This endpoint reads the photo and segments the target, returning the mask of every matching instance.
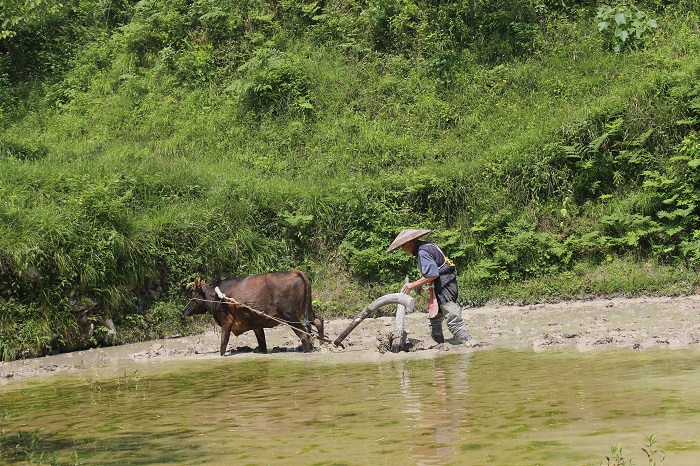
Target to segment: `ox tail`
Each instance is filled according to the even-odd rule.
[[[303,305],[305,312],[305,320],[304,325],[306,328],[307,332],[311,333],[311,322],[313,322],[314,318],[312,307],[311,285],[309,280],[307,276],[302,271],[298,271],[298,275],[302,280],[304,284],[304,292]]]
[[[303,324],[307,332],[312,336],[312,325],[316,328],[319,341],[329,342],[324,335],[324,323],[322,317],[314,312],[312,305],[312,294],[310,281],[306,275],[301,271],[297,270],[297,274],[302,280],[304,284],[304,293],[302,306],[303,306],[305,313],[305,320]]]
[[[304,285],[304,295],[301,304],[301,306],[304,312],[304,322],[302,323],[304,327],[309,334],[311,333],[311,323],[313,320],[313,311],[311,308],[311,283],[305,273],[300,270],[295,270],[297,277],[299,277]]]

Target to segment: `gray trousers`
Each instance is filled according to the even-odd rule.
[[[445,321],[449,330],[459,342],[465,342],[472,338],[465,326],[464,320],[461,314],[461,306],[455,302],[457,297],[457,283],[454,281],[446,284],[438,293],[439,311],[435,317],[429,320],[431,335],[434,340],[439,343],[445,342],[442,329],[442,322]]]
[[[456,302],[448,302],[439,305],[439,311],[435,318],[429,319],[431,328],[438,328],[442,329],[442,324],[445,320],[449,330],[455,335],[462,329],[465,328],[464,320],[461,315],[461,308]]]

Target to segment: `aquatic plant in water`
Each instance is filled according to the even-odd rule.
[[[654,433],[645,437],[647,442],[642,449],[647,458],[649,466],[661,466],[665,459],[665,452],[655,447],[656,441],[655,437],[656,433]],[[625,458],[623,455],[623,450],[621,444],[611,446],[610,451],[610,456],[606,456],[607,466],[631,466],[633,463],[631,458]]]

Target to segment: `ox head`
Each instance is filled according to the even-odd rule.
[[[186,316],[205,313],[209,311],[211,306],[207,304],[215,299],[214,291],[197,276],[194,281],[186,285],[186,291],[189,297],[189,301],[183,310],[183,315]]]

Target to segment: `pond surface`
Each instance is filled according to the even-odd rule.
[[[618,350],[604,352],[487,350],[428,358],[404,357],[385,362],[351,362],[291,355],[191,360],[141,365],[117,375],[112,371],[79,373],[15,381],[0,387],[0,418],[5,440],[0,462],[26,464],[27,456],[8,453],[8,441],[38,429],[36,451],[45,451],[44,465],[53,454],[60,464],[75,464],[75,454],[82,464],[251,464],[358,465],[367,464],[568,465],[605,464],[612,445],[621,444],[625,458],[634,458],[634,464],[648,464],[642,449],[649,435],[656,433],[656,447],[665,451],[666,465],[700,465],[700,353],[697,349],[632,351]]]

